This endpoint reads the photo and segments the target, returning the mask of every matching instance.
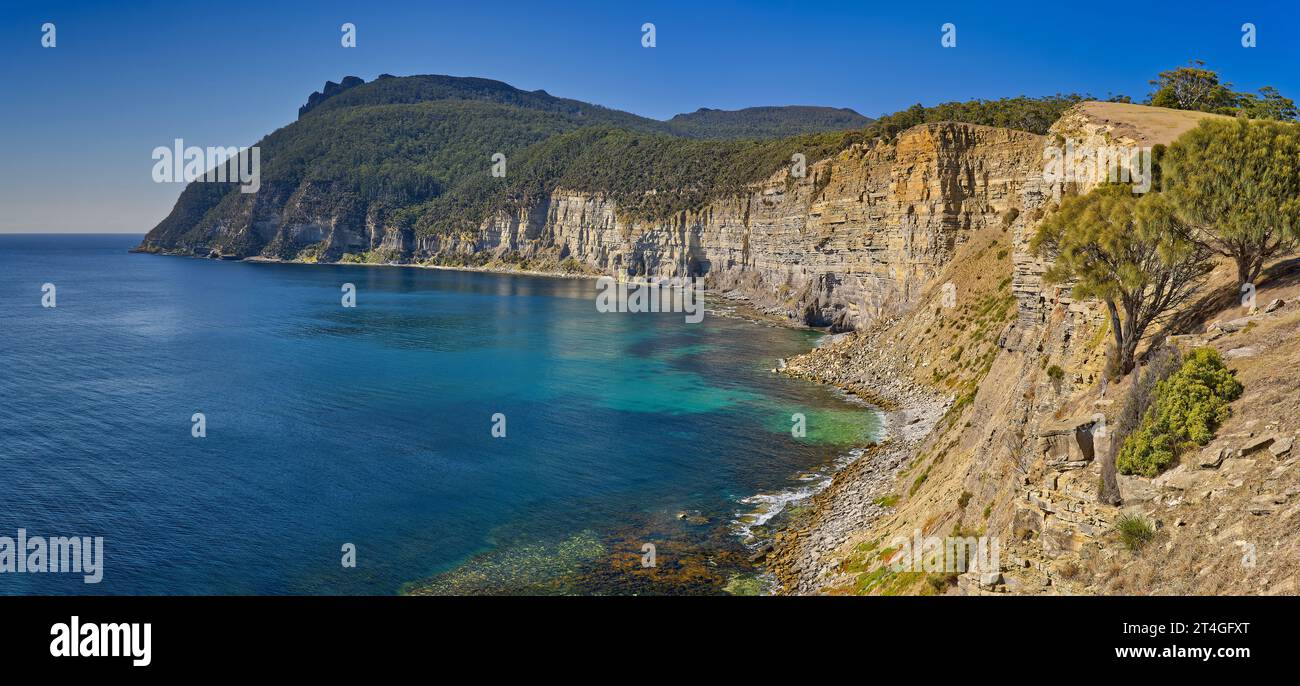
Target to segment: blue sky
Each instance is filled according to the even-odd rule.
[[[703,107],[730,109],[758,105],[807,104],[850,107],[870,117],[920,103],[1075,91],[1144,97],[1155,73],[1200,58],[1243,91],[1269,84],[1300,100],[1300,42],[1293,37],[1300,19],[1297,3],[1208,2],[1101,4],[890,2],[511,2],[328,2],[29,2],[6,0],[0,6],[0,74],[5,90],[0,125],[5,161],[0,171],[0,231],[145,232],[168,212],[182,186],[152,182],[150,152],[178,137],[193,145],[250,145],[267,132],[291,122],[309,93],[340,77],[434,73],[486,77],[659,118]],[[345,21],[357,25],[357,48],[342,48],[339,28]],[[957,48],[940,47],[940,26],[949,21],[957,26]],[[41,25],[48,20],[57,26],[57,48],[41,48]],[[1241,24],[1258,26],[1258,48],[1241,48]],[[640,26],[647,21],[656,24],[657,47],[642,48]]]

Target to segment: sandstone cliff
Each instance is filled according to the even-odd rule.
[[[1214,274],[1202,300],[1185,319],[1172,346],[1214,345],[1235,365],[1248,391],[1205,454],[1155,479],[1119,476],[1117,501],[1108,501],[1099,487],[1102,460],[1116,448],[1130,422],[1124,405],[1152,371],[1145,368],[1109,386],[1102,376],[1108,328],[1097,302],[1073,302],[1066,287],[1043,284],[1044,263],[1026,251],[1034,227],[1059,194],[1087,191],[1091,182],[1043,184],[1021,179],[1021,207],[1028,216],[1008,235],[980,231],[942,268],[915,308],[789,362],[785,373],[879,393],[912,412],[892,412],[888,439],[816,497],[812,513],[780,535],[768,561],[787,593],[1297,593],[1294,576],[1300,555],[1285,533],[1299,513],[1300,473],[1294,470],[1295,406],[1282,389],[1294,386],[1293,348],[1285,344],[1300,319],[1295,303],[1300,261],[1282,260],[1261,280],[1260,311],[1242,318],[1227,265]],[[1130,105],[1085,103],[1066,113],[1045,139],[1049,145],[1069,140],[1081,151],[1108,145],[1166,145],[1206,115]],[[996,538],[1001,544],[1000,567],[975,573],[898,571],[891,564],[902,540],[921,536]],[[1145,552],[1126,549],[1114,528],[1125,514],[1141,516],[1157,527],[1154,541]],[[938,282],[955,284],[958,303],[945,306]],[[993,254],[1009,238],[1010,254]]]
[[[362,206],[310,185],[290,188],[267,183],[259,193],[223,200],[238,205],[221,214],[225,219],[178,242],[145,241],[145,249],[220,257],[260,257],[309,261],[341,258],[416,264],[528,264],[537,269],[556,270],[563,263],[591,273],[656,276],[704,276],[713,289],[730,291],[803,324],[853,329],[883,314],[905,310],[972,231],[995,225],[1017,226],[1024,202],[1039,203],[1041,190],[1036,171],[1040,165],[1042,136],[968,124],[926,124],[904,132],[894,142],[854,145],[834,157],[811,165],[802,179],[782,171],[745,193],[718,200],[699,210],[650,224],[625,217],[615,204],[602,195],[558,189],[517,212],[494,216],[471,234],[424,236],[382,224]]]

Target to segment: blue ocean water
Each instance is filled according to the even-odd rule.
[[[0,574],[0,593],[187,594],[392,594],[432,578],[435,592],[546,592],[546,577],[565,577],[554,592],[621,592],[628,554],[644,539],[658,545],[663,568],[710,579],[728,547],[743,553],[732,523],[747,496],[796,486],[802,472],[824,465],[875,435],[877,415],[847,403],[830,389],[770,374],[776,360],[811,348],[815,335],[715,315],[688,325],[681,314],[597,313],[593,281],[389,267],[257,264],[129,254],[140,237],[0,235],[0,536],[103,536],[104,581],[88,586],[75,574]],[[673,586],[666,577],[645,577],[637,590],[716,592],[715,584]],[[808,437],[791,437],[791,414],[808,417]],[[357,308],[340,306],[343,283],[356,284]],[[191,415],[205,414],[207,437],[191,437]],[[44,283],[56,285],[57,308],[41,307]],[[492,437],[493,414],[506,415],[506,437]],[[341,565],[345,543],[356,546],[356,567]],[[688,554],[705,560],[700,575],[684,561]]]

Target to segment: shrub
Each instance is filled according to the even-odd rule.
[[[1061,381],[1064,377],[1064,370],[1057,365],[1051,365],[1047,370],[1048,377],[1054,381]]]
[[[1191,352],[1179,370],[1156,386],[1154,403],[1145,411],[1138,429],[1126,437],[1117,459],[1117,467],[1121,473],[1153,477],[1176,461],[1180,453],[1194,446],[1207,444],[1213,437],[1216,430],[1230,415],[1230,402],[1240,397],[1243,387],[1213,348],[1200,348]]]
[[[1120,517],[1115,524],[1115,529],[1119,534],[1124,544],[1130,551],[1137,552],[1155,537],[1155,528],[1149,521],[1139,515],[1127,514]]]

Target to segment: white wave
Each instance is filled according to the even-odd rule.
[[[836,459],[829,469],[804,472],[797,478],[802,481],[813,482],[807,485],[788,488],[772,493],[761,493],[739,499],[740,504],[755,506],[751,510],[737,513],[732,523],[732,530],[748,548],[758,544],[753,529],[764,525],[790,506],[809,499],[830,485],[834,474],[858,459],[865,453],[865,448],[855,448]]]

